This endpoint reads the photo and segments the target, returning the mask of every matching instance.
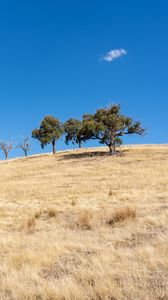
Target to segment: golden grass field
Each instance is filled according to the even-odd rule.
[[[105,155],[106,148],[87,149],[58,153],[54,156],[49,154],[0,162],[0,299],[5,300],[79,300],[83,299],[112,300],[168,300],[168,145],[154,146],[141,146],[123,147],[123,155],[112,157]]]

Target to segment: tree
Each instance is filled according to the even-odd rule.
[[[42,121],[39,129],[34,129],[32,132],[32,137],[36,139],[38,139],[41,144],[42,150],[46,145],[51,143],[52,145],[53,154],[57,153],[56,152],[56,142],[62,135],[64,131],[63,132],[63,127],[60,121],[52,116],[48,115]]]
[[[5,155],[5,159],[8,159],[9,152],[13,149],[13,143],[4,142],[0,142],[0,148],[4,155]]]
[[[29,137],[25,137],[23,143],[20,144],[16,147],[22,149],[26,158],[28,156],[28,152],[31,150],[31,146],[30,142]]]
[[[95,114],[88,114],[83,116],[83,121],[84,125],[83,132],[86,139],[97,139],[102,144],[106,144],[109,148],[109,154],[116,154],[116,147],[121,145],[122,141],[122,137],[125,135],[130,135],[134,134],[143,135],[145,130],[141,126],[140,122],[136,122],[131,118],[121,114],[120,109],[120,105],[116,104],[112,104],[108,108],[104,108],[97,110]]]
[[[79,120],[70,118],[72,119],[67,120],[64,125],[65,137],[65,143],[68,145],[70,141],[74,144],[78,144],[80,149],[82,145],[82,143],[85,139],[83,133],[83,123]]]

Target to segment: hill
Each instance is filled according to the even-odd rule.
[[[155,300],[168,299],[168,147],[163,145],[141,146],[124,147],[123,155],[113,157],[106,155],[106,148],[88,149],[59,153],[55,155],[44,155],[1,162],[0,167],[0,277],[0,299],[19,300],[90,299],[132,300],[138,299]]]

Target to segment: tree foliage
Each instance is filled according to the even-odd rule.
[[[122,137],[125,135],[130,135],[134,134],[143,135],[145,130],[141,127],[140,122],[136,122],[131,118],[121,114],[120,105],[116,104],[112,104],[107,108],[98,109],[95,114],[85,114],[83,117],[83,124],[84,122],[83,132],[86,139],[94,139],[98,140],[102,144],[106,144],[109,148],[109,154],[115,154],[117,146],[121,145],[122,141]]]
[[[80,149],[82,145],[82,143],[85,139],[84,135],[83,134],[83,123],[79,120],[70,118],[72,119],[67,120],[64,125],[65,137],[65,143],[68,144],[69,144],[70,140],[73,144],[78,144]]]
[[[121,112],[121,108],[119,104],[112,104],[108,107],[99,109],[93,114],[84,114],[82,120],[70,118],[63,124],[56,118],[50,115],[45,116],[41,122],[39,128],[32,131],[32,137],[40,142],[42,149],[48,144],[52,144],[52,150],[54,155],[56,152],[56,143],[59,138],[65,133],[65,143],[68,144],[71,142],[74,144],[78,144],[80,149],[84,141],[93,140],[98,140],[99,143],[107,145],[109,148],[109,154],[117,154],[116,148],[120,146],[123,141],[123,137],[126,135],[131,135],[135,134],[139,135],[143,135],[145,131],[140,122],[134,121],[132,118],[122,114]],[[13,143],[7,143],[0,141],[0,149],[3,153],[7,160],[9,152],[13,149]],[[21,143],[15,148],[21,148],[24,152],[26,157],[31,148],[29,137],[25,137],[22,143]]]
[[[40,144],[41,142],[41,146],[43,149],[46,145],[51,143],[52,145],[53,154],[57,153],[56,152],[56,142],[62,135],[64,131],[63,132],[63,127],[61,122],[56,118],[52,117],[54,116],[47,115],[42,121],[39,129],[34,129],[32,132],[32,137],[39,140]]]

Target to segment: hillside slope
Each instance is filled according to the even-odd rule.
[[[33,157],[10,161],[0,163],[0,299],[27,300],[81,299],[142,300],[155,300],[168,299],[168,146],[137,146],[125,148],[122,156],[114,157],[106,156],[104,148],[82,150],[63,153],[59,153],[55,156],[49,155]]]

